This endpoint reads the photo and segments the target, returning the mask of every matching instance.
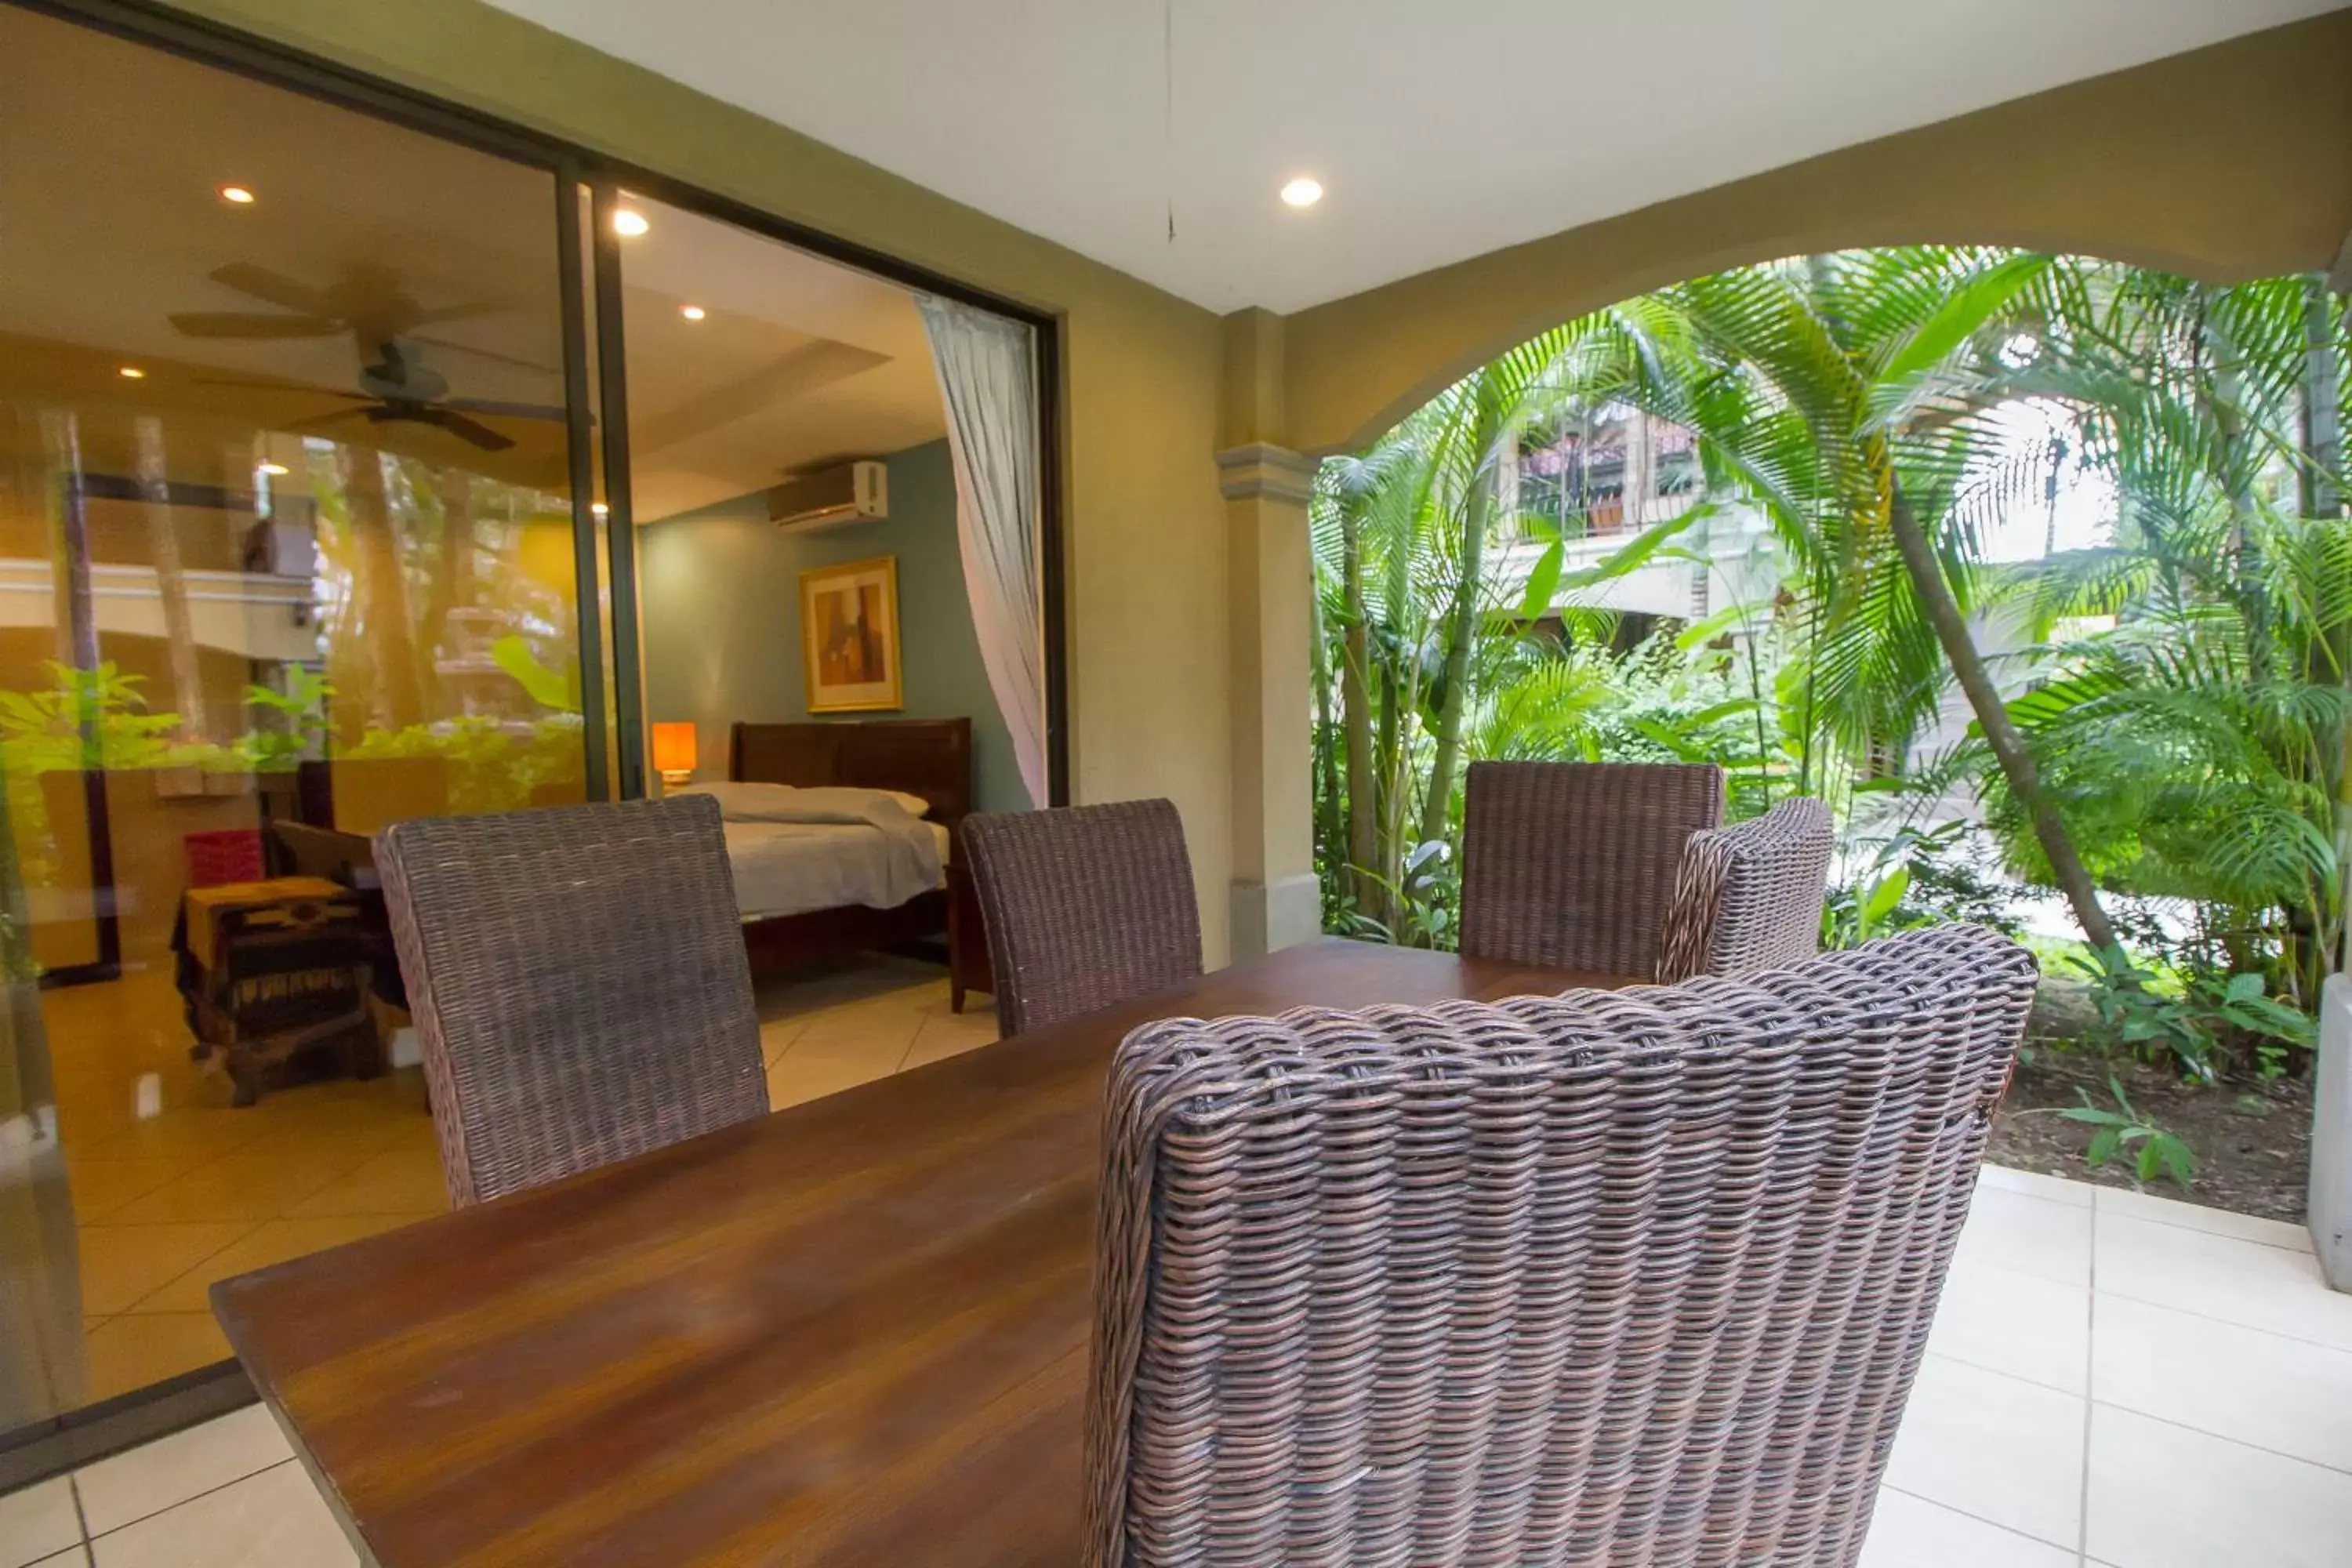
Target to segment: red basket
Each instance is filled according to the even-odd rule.
[[[266,875],[262,833],[257,829],[230,829],[187,834],[184,839],[189,887],[199,888],[262,880]]]

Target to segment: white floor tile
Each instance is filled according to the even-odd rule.
[[[2075,1568],[2078,1560],[2073,1552],[2019,1534],[1889,1487],[1882,1488],[1875,1504],[1870,1534],[1860,1561],[1860,1568]]]
[[[2314,1257],[2287,1249],[2193,1229],[2103,1214],[2098,1220],[2095,1250],[2097,1290],[2352,1351],[2352,1297],[2327,1289]]]
[[[2093,1415],[2086,1545],[2093,1559],[2124,1568],[2339,1568],[2352,1558],[2352,1477],[2105,1405],[2097,1405]]]
[[[1955,1266],[1945,1283],[1928,1348],[1933,1352],[2074,1394],[2086,1394],[2090,1352],[2090,1290],[1970,1258]]]
[[[89,1568],[89,1561],[86,1548],[79,1543],[65,1552],[42,1559],[29,1568]]]
[[[2111,1188],[2098,1188],[2095,1200],[2097,1213],[2194,1229],[2308,1253],[2315,1250],[2308,1229],[2304,1226],[2151,1194]]]
[[[2095,1187],[2090,1184],[1987,1163],[1980,1170],[1979,1187],[1995,1187],[2084,1208],[2093,1206]]]
[[[1930,1354],[1914,1387],[1885,1479],[1898,1490],[2071,1551],[2079,1535],[2084,1400],[2046,1387]]]
[[[98,1536],[290,1458],[291,1450],[270,1412],[258,1404],[89,1466],[75,1475],[89,1533]]]
[[[1969,1219],[1956,1255],[1956,1265],[1990,1264],[2073,1286],[2088,1286],[2094,1215],[2087,1205],[2037,1197],[1998,1185],[1979,1187],[1973,1198]]]
[[[355,1568],[357,1556],[299,1465],[290,1460],[94,1540],[95,1568]]]
[[[2104,1403],[2308,1461],[2352,1472],[2352,1353],[2112,1296],[2102,1296],[2097,1308],[2092,1396]],[[2347,1561],[2352,1561],[2352,1518],[2345,1521]]]
[[[0,1496],[0,1568],[19,1568],[78,1545],[82,1536],[68,1480],[62,1477]]]

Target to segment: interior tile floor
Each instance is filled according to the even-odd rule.
[[[77,1225],[84,1322],[84,1400],[91,1404],[226,1358],[229,1352],[208,1308],[212,1282],[444,1212],[446,1199],[420,1070],[409,1068],[370,1081],[324,1081],[270,1092],[255,1107],[232,1109],[226,1081],[190,1060],[180,1001],[166,974],[149,969],[118,982],[46,992],[42,1001],[56,1077],[63,1146]],[[761,984],[758,996],[772,1105],[778,1109],[993,1040],[996,1022],[989,997],[971,996],[962,1016],[950,1012],[944,973],[936,965],[877,956],[812,975]],[[154,1115],[140,1115],[141,1079],[151,1079]]]
[[[2324,1288],[2305,1234],[2294,1227],[2157,1198],[2001,1170],[1986,1172],[1879,1499],[1863,1568],[2340,1568],[2352,1559],[2352,1298]],[[253,1407],[0,1500],[0,1568],[330,1568],[356,1560],[268,1415]],[[821,1006],[771,1021],[772,1079],[813,1094],[854,1079],[856,1038],[874,1042],[863,1061],[881,1071],[964,1045],[984,1030],[980,1021],[942,1023],[925,980],[910,973],[902,984],[835,978]]]

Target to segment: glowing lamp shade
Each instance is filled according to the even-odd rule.
[[[681,785],[690,782],[698,763],[697,726],[691,721],[656,722],[651,727],[652,763],[667,785]]]

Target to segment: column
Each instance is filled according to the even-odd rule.
[[[1233,812],[1232,954],[1237,962],[1315,937],[1320,931],[1319,893],[1313,861],[1311,777],[1312,708],[1309,596],[1314,588],[1307,515],[1316,462],[1280,447],[1256,441],[1226,449],[1217,456],[1227,513],[1231,582]]]

